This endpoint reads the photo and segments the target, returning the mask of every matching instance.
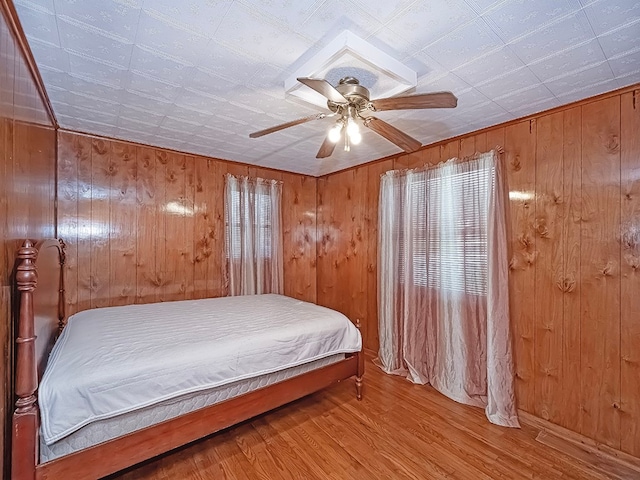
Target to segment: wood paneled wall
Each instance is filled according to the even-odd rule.
[[[318,179],[318,302],[364,321],[365,346],[377,351],[377,209],[380,174],[392,168],[412,168],[503,146],[510,190],[511,242],[510,308],[514,334],[517,400],[521,409],[632,455],[640,456],[640,90],[627,90],[472,134],[407,155],[375,162]]]
[[[224,174],[228,173],[281,180],[283,184],[283,210],[285,289],[287,295],[316,302],[316,178],[265,169],[75,133],[60,131],[58,135],[58,234],[68,244],[67,287],[68,313],[95,307],[221,296],[226,294],[224,252]]]
[[[7,479],[6,449],[13,401],[11,376],[13,327],[11,320],[11,280],[15,256],[20,240],[27,237],[38,238],[53,236],[55,225],[54,212],[55,190],[55,132],[36,84],[30,73],[25,54],[21,49],[17,33],[3,2],[0,14],[0,380],[0,476],[4,472]]]

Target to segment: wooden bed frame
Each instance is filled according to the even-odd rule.
[[[15,278],[19,299],[16,344],[15,393],[17,398],[12,423],[11,471],[13,480],[54,479],[94,479],[108,475],[268,411],[355,375],[356,397],[361,400],[364,368],[364,352],[347,355],[345,359],[330,365],[172,419],[41,464],[39,462],[39,409],[37,403],[38,382],[54,341],[66,324],[63,268],[65,263],[64,242],[52,238],[35,244],[27,239],[18,252]],[[38,296],[33,295],[39,282]],[[36,345],[36,333],[40,338]]]

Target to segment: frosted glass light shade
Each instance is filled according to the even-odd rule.
[[[337,143],[339,140],[341,136],[342,124],[338,123],[335,125],[329,130],[328,135],[328,139],[333,143]]]

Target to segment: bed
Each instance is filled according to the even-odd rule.
[[[108,475],[351,377],[355,376],[356,397],[361,400],[363,367],[360,334],[347,318],[332,310],[279,295],[269,295],[183,301],[88,310],[66,319],[64,309],[64,242],[52,239],[36,243],[26,240],[18,252],[15,281],[19,299],[15,353],[15,392],[17,399],[13,416],[12,479],[40,479],[97,478]]]

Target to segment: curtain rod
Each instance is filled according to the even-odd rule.
[[[432,169],[440,166],[450,161],[462,162],[462,163],[470,161],[478,158],[482,155],[489,153],[492,151],[496,152],[501,156],[498,158],[502,159],[501,155],[504,154],[505,150],[501,145],[497,145],[486,152],[475,152],[474,154],[462,157],[455,157],[432,164],[426,163],[420,166],[412,168],[408,168],[394,169],[381,173],[379,177],[383,177],[386,175],[394,175],[410,171],[418,172]]]

